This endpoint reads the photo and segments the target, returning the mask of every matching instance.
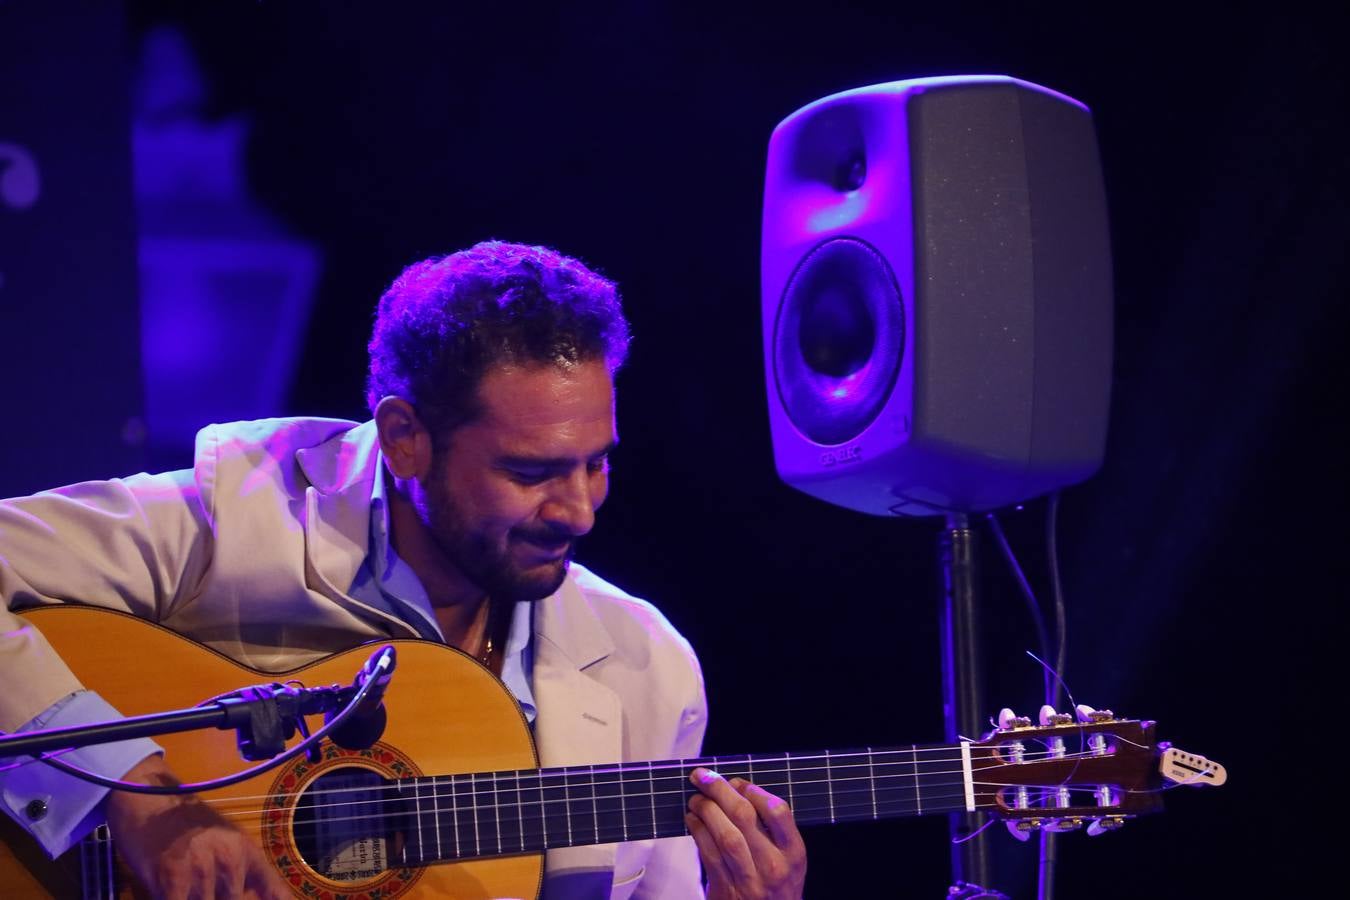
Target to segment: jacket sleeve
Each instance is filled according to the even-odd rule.
[[[40,605],[75,602],[117,610],[158,621],[181,599],[191,596],[201,582],[211,551],[210,529],[191,471],[80,484],[19,499],[0,501],[0,592],[5,602],[0,611],[0,675],[7,688],[0,696],[0,730],[7,732],[87,723],[117,717],[115,711],[80,683],[39,631],[12,611]],[[0,804],[54,856],[64,850],[99,820],[95,808],[105,792],[42,765],[28,764],[13,770],[0,781]],[[152,741],[139,741],[88,749],[66,757],[78,766],[118,778],[136,762],[158,749]]]
[[[0,730],[13,731],[63,697],[82,687],[40,634],[10,611],[39,605],[72,602],[109,608],[159,622],[181,598],[191,597],[200,584],[210,557],[211,541],[208,519],[190,470],[157,475],[139,475],[124,479],[79,484],[14,500],[0,501],[0,593],[6,604],[0,612],[0,672],[8,688],[0,697]]]

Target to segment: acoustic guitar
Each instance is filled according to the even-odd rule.
[[[367,751],[347,751],[327,742],[316,760],[302,755],[265,774],[201,796],[256,839],[298,897],[391,898],[423,894],[461,898],[536,897],[541,887],[545,849],[684,835],[690,770],[701,765],[755,782],[788,800],[802,826],[982,809],[1006,820],[1015,832],[1115,828],[1131,817],[1160,809],[1165,783],[1220,784],[1225,776],[1221,766],[1154,741],[1154,724],[1098,713],[1086,724],[1062,718],[1045,727],[1018,720],[980,740],[955,743],[540,768],[529,728],[516,702],[488,670],[458,650],[429,642],[395,640],[400,664],[385,699],[389,721],[381,740]],[[67,605],[26,612],[83,682],[129,716],[189,707],[208,698],[258,682],[347,683],[370,651],[357,648],[280,675],[255,672],[161,627],[127,615]],[[106,828],[53,864],[22,830],[0,814],[0,884],[4,897],[135,897],[131,880],[114,865]],[[216,731],[159,737],[177,774],[187,781],[206,781],[240,769],[233,741]]]

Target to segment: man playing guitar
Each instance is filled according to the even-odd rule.
[[[418,637],[449,644],[482,663],[510,689],[532,726],[543,766],[697,756],[707,720],[702,678],[692,649],[659,612],[570,561],[608,492],[609,453],[616,443],[613,377],[627,353],[628,330],[614,285],[577,261],[545,248],[489,242],[409,267],[381,298],[370,348],[369,422],[281,419],[209,427],[200,432],[193,469],[84,484],[0,503],[0,588],[9,610],[72,602],[111,608],[157,622],[256,670],[279,673],[368,641]],[[709,897],[800,898],[807,859],[788,804],[757,786],[697,767],[684,837],[547,851],[544,888],[547,897],[702,897],[697,858],[701,858]],[[197,798],[110,794],[34,763],[0,774],[5,810],[55,856],[107,817],[127,864],[156,897],[292,896],[260,846]],[[0,729],[10,733],[115,718],[116,711],[80,683],[30,622],[0,611],[0,662],[9,688],[0,698]],[[174,762],[147,740],[70,753],[64,759],[107,776],[142,783],[172,783]]]

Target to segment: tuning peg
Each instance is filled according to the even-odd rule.
[[[1084,824],[1084,819],[1077,817],[1066,817],[1052,820],[1044,827],[1048,831],[1059,833],[1075,831],[1082,828]]]
[[[1006,731],[1022,728],[1030,727],[1030,718],[1016,715],[1010,708],[1003,708],[998,715],[998,724],[999,730]]]
[[[1058,713],[1050,704],[1045,704],[1040,708],[1039,715],[1039,721],[1042,727],[1060,726],[1071,724],[1073,720],[1072,716],[1066,713]]]
[[[1089,706],[1080,704],[1076,708],[1078,719],[1081,723],[1092,724],[1096,724],[1113,721],[1115,717],[1111,710],[1096,710]]]
[[[1032,819],[1018,819],[1016,820],[1007,820],[1005,823],[1011,835],[1020,841],[1024,842],[1028,840],[1033,832],[1037,831],[1041,828],[1041,824],[1040,820]]]
[[[1109,816],[1098,819],[1094,819],[1089,825],[1087,829],[1087,834],[1094,837],[1112,831],[1117,830],[1122,827],[1125,821],[1123,817],[1117,816]]]

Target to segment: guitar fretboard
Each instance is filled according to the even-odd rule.
[[[410,778],[395,783],[407,810],[400,864],[409,865],[493,855],[540,852],[552,848],[686,835],[684,816],[693,789],[688,774],[698,766],[710,768],[727,778],[742,777],[787,800],[800,824],[884,819],[954,811],[967,807],[968,772],[960,744],[753,756],[749,755]]]

